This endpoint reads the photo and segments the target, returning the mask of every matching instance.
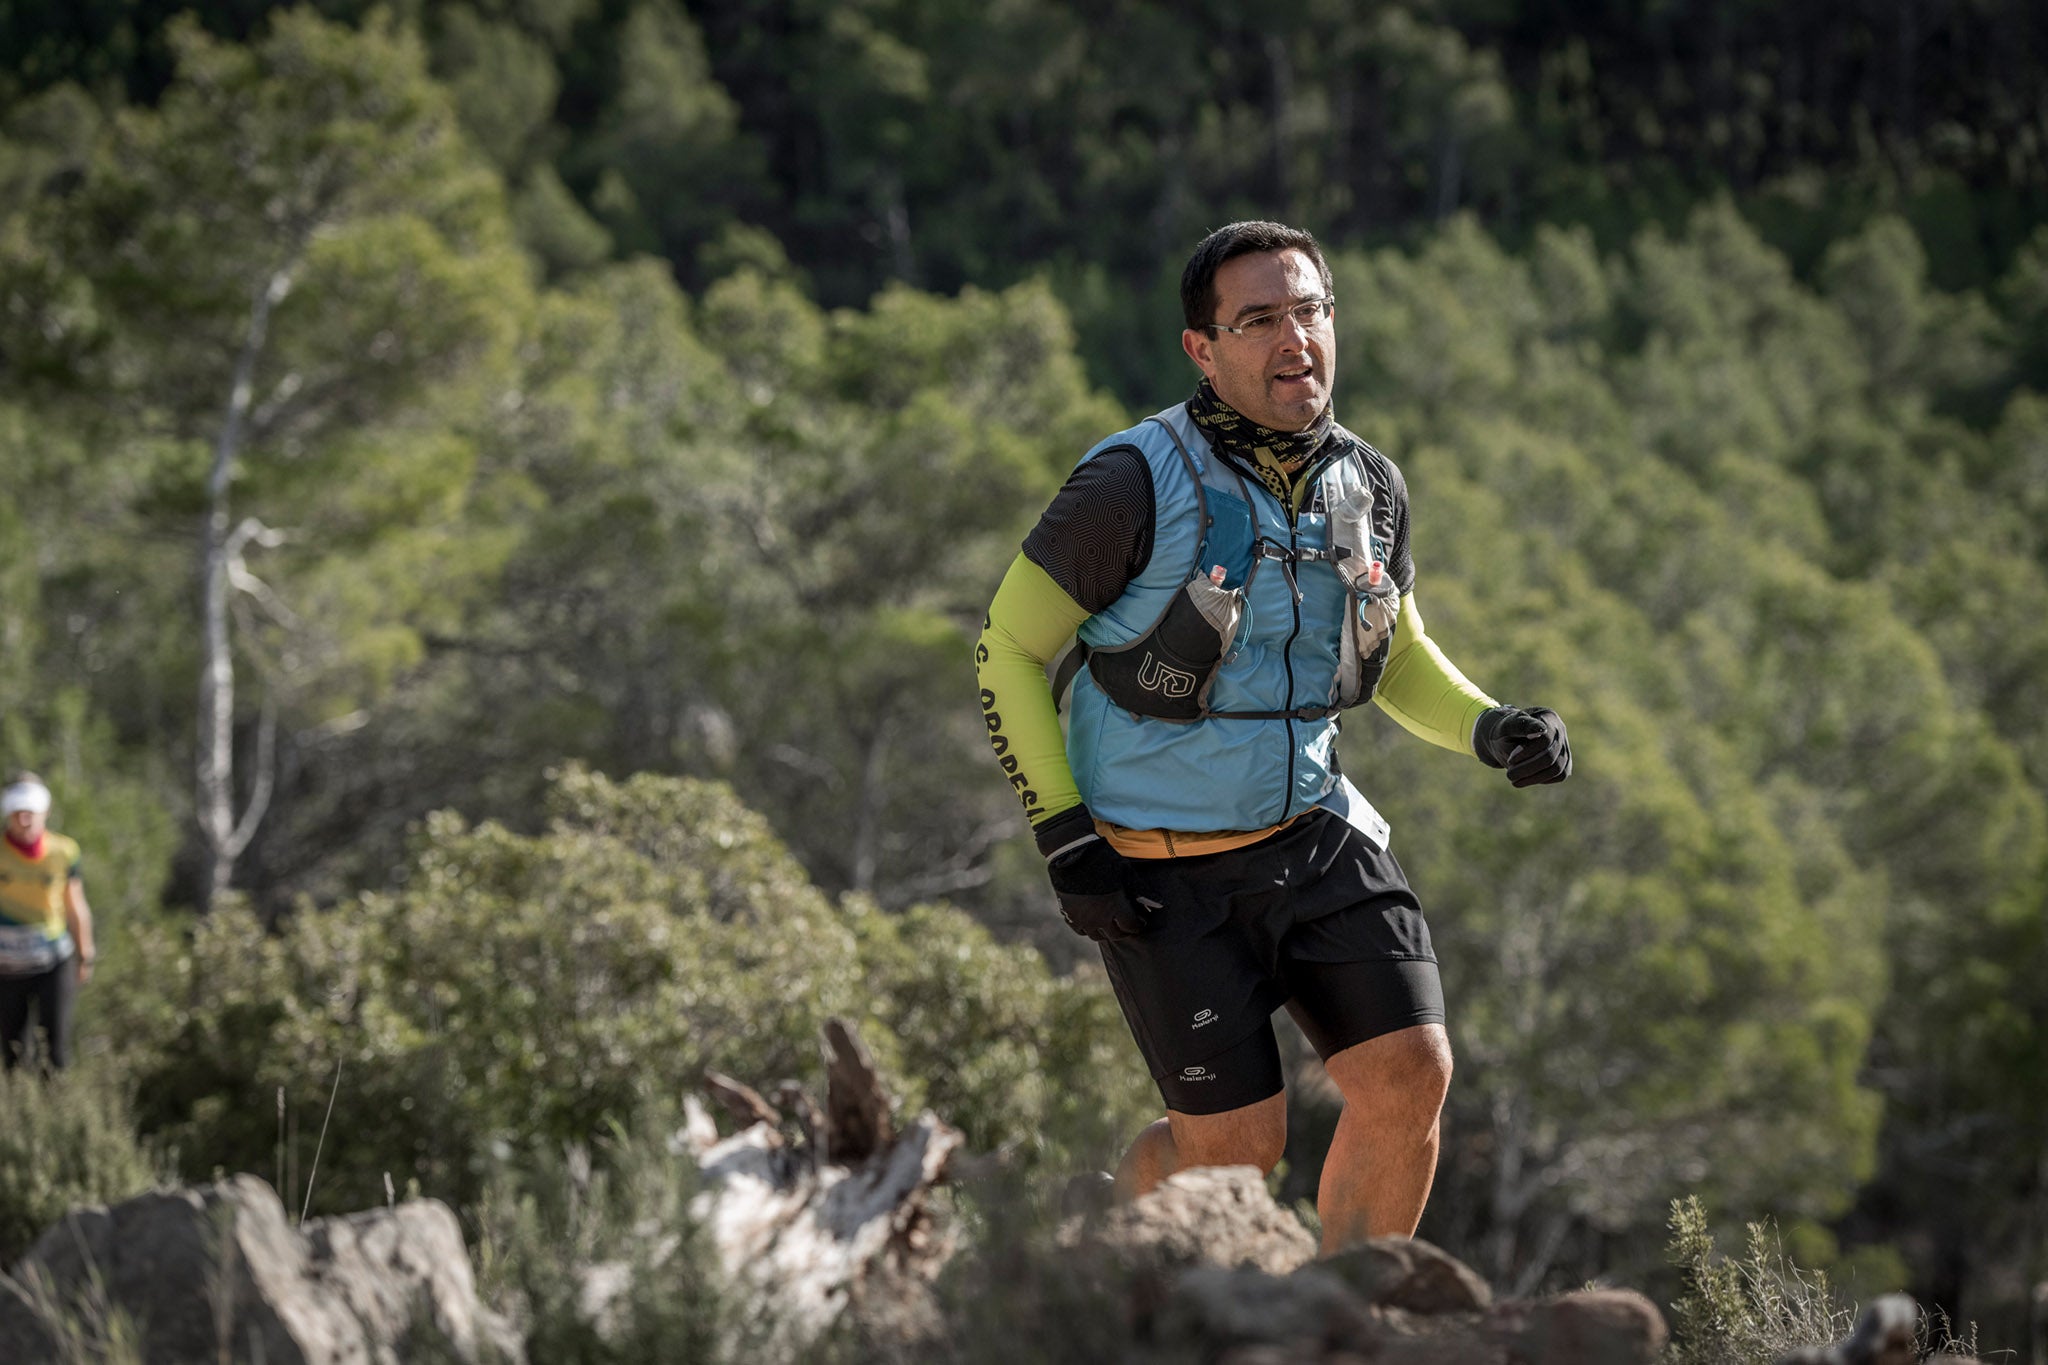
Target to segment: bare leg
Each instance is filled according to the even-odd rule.
[[[1169,1119],[1162,1117],[1148,1125],[1133,1142],[1115,1171],[1117,1203],[1126,1203],[1152,1190],[1166,1177],[1178,1169],[1178,1157]]]
[[[1443,1026],[1428,1023],[1362,1042],[1327,1059],[1326,1068],[1346,1101],[1324,1165],[1317,1204],[1323,1227],[1322,1254],[1327,1255],[1375,1236],[1413,1236],[1432,1186],[1440,1139],[1439,1118],[1453,1068],[1449,1040]]]
[[[1242,1108],[1211,1115],[1189,1115],[1173,1111],[1144,1128],[1120,1162],[1116,1175],[1118,1202],[1127,1202],[1149,1192],[1168,1176],[1180,1170],[1205,1166],[1251,1165],[1269,1174],[1284,1153],[1286,1133],[1285,1094],[1281,1093]]]

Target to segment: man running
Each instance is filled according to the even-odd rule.
[[[1138,1136],[1117,1170],[1118,1198],[1136,1198],[1179,1169],[1213,1165],[1276,1166],[1286,1139],[1284,1080],[1271,1015],[1285,1005],[1313,1044],[1345,1101],[1317,1196],[1326,1254],[1369,1237],[1414,1234],[1431,1186],[1452,1062],[1438,971],[1423,913],[1388,845],[1388,826],[1337,768],[1339,713],[1371,699],[1419,737],[1503,769],[1516,787],[1564,780],[1572,766],[1565,726],[1552,710],[1499,705],[1466,679],[1427,636],[1415,601],[1406,486],[1394,463],[1333,421],[1334,300],[1329,269],[1311,234],[1268,221],[1221,227],[1200,243],[1182,274],[1183,349],[1203,374],[1193,397],[1091,448],[1030,533],[993,600],[977,652],[981,701],[997,758],[1024,805],[1067,924],[1098,943],[1110,981],[1168,1111]],[[1049,689],[1045,670],[1073,636],[1079,638]],[[1055,709],[1071,675],[1068,728],[1063,742]]]

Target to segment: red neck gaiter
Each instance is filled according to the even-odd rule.
[[[23,843],[11,829],[5,832],[6,841],[32,861],[41,859],[47,847],[47,832],[42,833],[31,843]]]

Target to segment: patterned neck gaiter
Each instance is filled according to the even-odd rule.
[[[1189,414],[1218,451],[1255,476],[1287,508],[1291,519],[1297,513],[1312,481],[1302,477],[1326,451],[1335,428],[1332,412],[1327,406],[1308,429],[1296,433],[1278,432],[1253,422],[1222,401],[1205,377],[1188,403]]]

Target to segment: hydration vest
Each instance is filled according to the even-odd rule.
[[[1368,569],[1389,557],[1396,509],[1377,497],[1367,452],[1351,447],[1310,474],[1316,484],[1294,523],[1274,495],[1215,455],[1182,404],[1101,442],[1084,460],[1113,447],[1132,447],[1148,462],[1154,491],[1155,526],[1149,563],[1116,601],[1084,623],[1055,680],[1056,695],[1073,679],[1067,748],[1081,795],[1098,818],[1129,827],[1194,831],[1262,828],[1299,814],[1325,796],[1337,780],[1333,748],[1339,711],[1370,699],[1389,652],[1400,597],[1389,572]]]

